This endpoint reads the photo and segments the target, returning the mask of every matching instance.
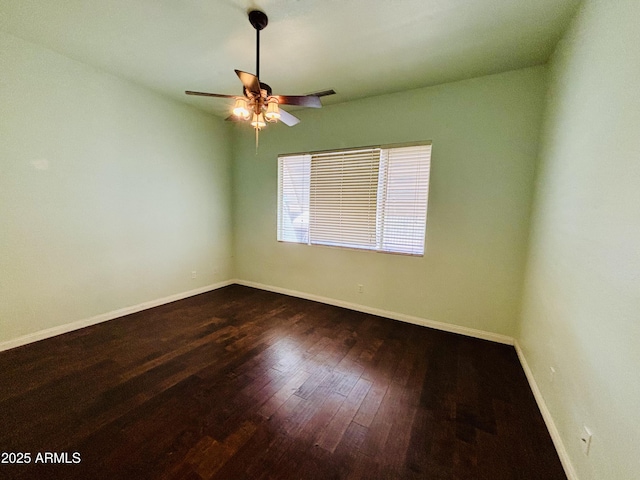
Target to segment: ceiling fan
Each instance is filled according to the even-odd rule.
[[[266,126],[266,122],[275,122],[279,120],[290,127],[296,125],[300,120],[293,115],[280,108],[280,105],[292,105],[316,108],[322,107],[320,97],[336,94],[334,90],[326,90],[307,95],[273,95],[271,87],[259,80],[260,62],[260,31],[268,25],[268,17],[263,11],[253,10],[248,13],[249,21],[256,31],[257,36],[256,47],[256,75],[238,70],[234,70],[243,85],[243,92],[242,96],[190,91],[184,91],[189,95],[226,98],[235,99],[233,114],[225,120],[232,121],[250,121],[256,132],[256,143],[259,130]]]

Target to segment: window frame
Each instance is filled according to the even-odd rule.
[[[426,250],[427,230],[426,230],[428,211],[431,169],[432,141],[417,141],[411,142],[346,148],[290,153],[283,153],[278,155],[277,176],[277,209],[276,238],[279,243],[287,243],[362,251],[418,257],[424,257]],[[306,157],[309,163],[307,171],[311,172],[312,168],[311,164],[314,156],[336,155],[364,150],[380,150],[378,167],[379,175],[383,168],[383,150],[401,149],[409,147],[429,147],[426,162],[426,178],[424,188],[425,192],[424,207],[423,236],[419,237],[413,236],[412,239],[421,238],[421,253],[396,251],[383,249],[384,241],[376,242],[376,248],[368,248],[343,244],[314,243],[311,237],[311,225],[307,226],[306,241],[286,239],[281,238],[281,232],[284,199],[283,198],[281,176],[283,172],[281,163],[283,158],[290,157]],[[374,214],[376,218],[376,236],[378,236],[378,219],[384,215],[381,205],[385,205],[388,198],[380,198],[381,188],[387,188],[378,181],[378,196]],[[312,196],[312,190],[311,173],[307,180],[307,187],[309,188],[308,197]],[[310,223],[311,209],[308,201],[307,206],[308,223]],[[385,179],[388,183],[388,171],[385,175]],[[408,249],[416,245],[408,243]]]

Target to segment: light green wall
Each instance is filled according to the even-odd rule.
[[[228,129],[223,122],[183,105],[161,98],[156,94],[8,34],[0,33],[0,242],[0,342],[111,311],[176,294],[232,278],[231,181]],[[191,280],[191,270],[197,270],[197,279]]]
[[[636,0],[586,0],[551,61],[549,103],[546,115],[523,304],[522,322],[519,340],[580,479],[640,479],[640,119],[640,3]],[[579,437],[583,424],[593,429],[593,438],[589,457],[582,454]],[[550,367],[556,368],[555,378],[551,382]]]
[[[519,308],[533,181],[546,84],[544,67],[536,67],[466,81],[329,106],[319,110],[302,110],[295,112],[302,120],[298,126],[270,125],[261,133],[259,150],[256,156],[252,130],[237,125],[234,147],[234,223],[237,278],[417,317],[507,335],[513,335]],[[425,257],[420,258],[323,247],[280,243],[276,242],[277,154],[284,153],[414,141],[432,140],[433,148]],[[364,284],[364,294],[357,293],[356,284]]]

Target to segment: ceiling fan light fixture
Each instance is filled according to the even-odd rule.
[[[273,101],[268,103],[267,110],[265,116],[267,121],[274,122],[278,120],[281,116],[277,102]]]
[[[247,106],[247,102],[245,98],[238,97],[235,102],[233,110],[233,114],[237,117],[245,119],[249,118],[250,113]]]

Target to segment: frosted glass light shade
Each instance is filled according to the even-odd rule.
[[[243,98],[237,98],[233,110],[233,114],[238,117],[246,119],[249,117],[249,111],[247,107],[247,101]]]
[[[257,114],[254,113],[252,119],[251,124],[254,128],[258,129],[262,128],[267,125],[266,124],[263,113]]]
[[[272,102],[268,104],[267,111],[265,115],[266,119],[269,121],[275,121],[279,119],[281,115],[280,114],[278,104],[274,102]]]

